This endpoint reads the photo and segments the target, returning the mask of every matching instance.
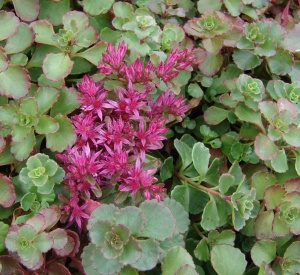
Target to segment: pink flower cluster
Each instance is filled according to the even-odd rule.
[[[64,204],[63,209],[68,217],[70,223],[76,222],[80,228],[83,220],[89,217],[84,210],[89,206],[85,202],[95,198],[101,187],[106,186],[116,186],[120,192],[130,192],[133,196],[142,195],[147,200],[153,198],[161,200],[165,192],[164,183],[156,183],[155,173],[157,169],[146,169],[145,162],[147,153],[152,150],[162,149],[163,145],[162,141],[166,139],[164,135],[168,130],[165,125],[169,121],[175,118],[180,119],[190,109],[182,97],[177,97],[170,91],[163,92],[154,103],[149,93],[155,84],[151,83],[154,73],[168,80],[178,72],[176,68],[183,69],[189,65],[192,60],[187,56],[188,50],[180,53],[176,50],[172,53],[173,57],[171,62],[169,56],[164,63],[160,63],[157,69],[150,61],[145,67],[140,59],[129,65],[123,61],[128,47],[123,42],[114,50],[111,44],[108,45],[107,53],[103,54],[103,61],[98,67],[101,72],[107,75],[113,74],[122,79],[124,86],[115,87],[115,91],[109,92],[105,90],[102,83],[96,83],[88,76],[84,76],[82,82],[78,84],[78,88],[82,95],[80,99],[81,105],[80,112],[71,118],[77,135],[76,144],[57,157],[64,165],[66,173],[65,181],[66,187],[70,192],[70,199],[60,196]],[[143,91],[136,90],[133,83],[141,83],[144,87]]]

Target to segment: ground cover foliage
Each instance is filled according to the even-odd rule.
[[[291,275],[300,273],[300,60],[300,0],[140,0],[136,1],[92,0],[0,0],[0,274],[49,274],[53,275],[76,274],[165,274],[217,274],[221,275],[284,274]]]

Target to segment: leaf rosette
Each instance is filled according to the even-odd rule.
[[[230,20],[227,18],[225,14],[219,11],[207,11],[203,13],[203,15],[199,18],[194,18],[188,21],[183,27],[187,34],[200,38],[212,38],[218,36],[220,36],[228,32],[232,28]]]
[[[29,189],[32,187],[37,187],[37,192],[41,194],[47,194],[51,193],[53,189],[55,184],[59,184],[63,180],[65,173],[62,168],[58,166],[58,165],[55,161],[50,159],[47,155],[39,153],[33,156],[28,159],[26,163],[26,167],[22,168],[19,176],[21,181],[25,183]]]
[[[143,271],[152,269],[161,259],[169,248],[178,245],[183,246],[183,241],[182,234],[187,231],[189,222],[187,214],[179,203],[173,200],[166,199],[166,202],[157,202],[156,200],[146,201],[141,204],[139,208],[130,206],[120,209],[112,205],[101,205],[93,211],[87,225],[91,242],[83,251],[82,257],[84,269],[87,274],[115,274],[119,272],[127,266]],[[159,218],[157,215],[158,211],[160,214]]]

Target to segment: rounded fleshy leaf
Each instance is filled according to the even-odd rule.
[[[68,240],[68,236],[65,230],[60,228],[58,228],[54,230],[48,233],[50,234],[48,235],[52,236],[54,242],[53,243],[52,248],[56,250],[60,250],[64,248],[67,244]]]
[[[299,52],[299,39],[298,41],[300,34],[300,23],[299,23],[295,25],[293,29],[289,30],[288,34],[285,37],[283,41],[283,47],[289,51],[292,52]]]
[[[26,159],[30,154],[33,150],[36,143],[35,135],[33,130],[31,130],[24,140],[21,141],[23,142],[12,142],[11,145],[11,152],[17,160],[22,161]]]
[[[44,0],[40,0],[40,12],[38,18],[41,19],[45,19],[55,26],[62,25],[62,16],[69,10],[70,6],[70,0],[50,1]]]
[[[8,67],[8,59],[6,54],[3,48],[0,45],[0,72],[1,72],[5,71]]]
[[[137,262],[142,256],[142,249],[138,241],[132,237],[131,236],[129,240],[127,243],[123,248],[123,250],[122,254],[119,258],[119,261],[123,263],[124,265],[133,264]]]
[[[121,209],[116,213],[114,221],[117,224],[122,224],[126,226],[130,229],[131,234],[137,234],[141,233],[144,228],[145,222],[145,218],[143,213],[140,209],[135,207],[128,206],[126,207]]]
[[[166,198],[164,201],[164,204],[171,210],[172,214],[176,221],[176,230],[180,233],[185,233],[188,229],[190,222],[188,213],[186,212],[184,208],[180,203],[173,199]]]
[[[48,21],[44,20],[38,20],[36,21],[31,23],[30,26],[34,30],[35,34],[35,42],[42,44],[53,45],[51,46],[59,47],[59,46],[58,42],[52,39],[52,36],[55,35],[53,28],[53,27]]]
[[[53,205],[49,207],[41,209],[38,214],[27,220],[26,223],[31,225],[35,228],[37,232],[41,232],[50,230],[59,220],[60,218],[60,211],[57,205]]]
[[[102,41],[100,42],[99,42],[92,47],[88,49],[85,51],[78,53],[75,54],[74,57],[81,57],[87,60],[96,66],[100,63],[99,62],[102,58],[102,53],[106,52],[107,44]]]
[[[51,80],[54,81],[58,81],[63,79],[70,74],[71,71],[74,63],[69,57],[67,54],[61,53],[56,54],[50,53],[49,52],[43,62],[43,71],[46,77]]]
[[[182,265],[187,265],[193,267],[191,268],[195,268],[195,265],[191,256],[183,247],[178,246],[170,249],[164,259],[162,263],[162,275],[177,274],[176,271],[181,268]]]
[[[49,116],[45,115],[40,115],[38,119],[39,119],[38,123],[35,127],[35,131],[39,134],[44,135],[51,133],[55,133],[59,128],[59,123]]]
[[[55,174],[58,168],[58,166],[56,162],[54,160],[50,159],[49,160],[48,159],[44,165],[45,170],[45,174],[46,174],[51,177]]]
[[[282,186],[277,184],[278,185],[272,185],[266,188],[264,194],[264,203],[267,209],[268,210],[272,210],[277,209],[280,205],[286,193],[286,192]]]
[[[93,16],[107,13],[115,1],[113,0],[83,0],[83,7],[85,12]]]
[[[4,105],[0,107],[0,122],[4,124],[5,125],[13,126],[14,125],[13,118],[14,115],[18,110],[16,106],[6,105]]]
[[[18,30],[13,36],[8,39],[6,44],[4,48],[7,54],[19,53],[30,47],[34,41],[34,34],[31,28],[27,24],[22,22]]]
[[[255,219],[254,228],[255,236],[259,239],[270,239],[274,237],[274,235],[272,229],[274,217],[274,213],[271,209],[270,211],[266,211],[258,214],[257,218]]]
[[[21,207],[24,211],[28,211],[31,207],[34,202],[35,202],[36,198],[36,194],[32,193],[27,193],[22,197],[21,202]]]
[[[54,241],[52,237],[52,236],[45,232],[43,232],[41,233],[35,237],[32,243],[39,251],[45,253],[51,249],[53,245]]]
[[[197,8],[200,14],[201,14],[208,10],[220,10],[223,4],[221,0],[200,0],[198,1],[197,2]]]
[[[16,195],[13,183],[12,182],[8,177],[2,174],[0,174],[0,191],[1,189],[0,204],[1,206],[7,208],[13,205],[16,199]]]
[[[288,132],[282,134],[283,139],[290,145],[297,147],[300,147],[300,129],[295,127],[294,128],[290,128]]]
[[[16,142],[20,142],[26,138],[26,137],[30,132],[32,130],[31,127],[27,127],[21,126],[17,124],[15,125],[14,126],[12,132],[12,141]]]
[[[147,239],[145,240],[138,240],[139,244],[142,249],[142,255],[140,259],[135,263],[132,263],[131,266],[141,271],[150,270],[155,267],[159,259],[161,251],[160,247],[158,242],[152,239]]]
[[[12,0],[13,2],[16,13],[23,21],[32,21],[36,19],[38,17],[40,5],[39,0]]]
[[[74,128],[72,124],[68,118],[66,116],[58,114],[58,115],[53,118],[59,123],[59,128],[56,132],[52,134],[48,134],[46,137],[46,146],[51,150],[61,152],[67,148],[69,145],[70,147],[75,143],[76,139],[76,136],[74,132]]]
[[[112,231],[111,230],[113,224],[111,221],[107,220],[101,220],[92,224],[89,229],[89,235],[92,243],[98,247],[103,245],[105,241],[105,236],[108,231]]]
[[[0,84],[1,82],[0,90],[0,94],[9,97],[16,99],[18,99],[27,95],[29,91],[30,87],[30,78],[29,74],[27,70],[21,66],[17,65],[9,65],[7,69],[3,72],[0,73]]]
[[[206,51],[211,54],[218,54],[221,49],[223,45],[223,39],[216,37],[215,38],[205,39],[203,39],[202,44],[203,42],[203,46]]]
[[[252,52],[251,51],[243,50],[236,50],[232,56],[234,61],[239,69],[244,70],[249,70],[254,68],[261,64],[262,60]]]
[[[12,36],[17,32],[20,25],[20,20],[16,17],[14,13],[1,10],[0,13],[0,41],[4,40]]]
[[[204,115],[204,119],[207,124],[212,125],[216,125],[220,123],[225,120],[228,116],[229,111],[215,106],[211,106],[205,111]]]
[[[211,262],[213,267],[216,271],[218,274],[243,275],[246,268],[247,262],[245,259],[245,256],[239,249],[229,245],[222,244],[220,245],[214,245],[211,251]]]
[[[60,90],[60,92],[59,97],[57,101],[52,107],[50,111],[50,114],[52,117],[58,114],[62,114],[65,115],[69,114],[75,110],[75,109],[79,108],[81,104],[78,100],[78,99],[80,95],[74,88],[70,87],[70,88],[65,87]]]
[[[267,263],[268,264],[273,261],[276,256],[276,244],[274,241],[270,240],[262,240],[255,243],[251,250],[251,257],[254,263],[259,267],[261,266],[263,262]]]
[[[196,269],[187,264],[184,264],[180,266],[181,267],[177,269],[175,275],[185,275],[187,274],[192,275],[196,275],[200,274],[196,271]]]
[[[205,60],[199,64],[199,68],[202,73],[206,76],[212,76],[216,74],[219,70],[221,67],[223,63],[223,55],[219,54],[214,55],[207,53]]]
[[[107,260],[101,252],[102,251],[98,248],[99,249],[95,249],[93,254],[91,258],[92,263],[91,263],[93,267],[98,273],[106,275],[113,274],[118,274],[121,269],[123,266],[124,265],[117,260],[111,259],[112,260]],[[89,274],[88,272],[87,275],[93,275],[95,274],[95,270],[94,273]]]
[[[256,199],[258,200],[262,200],[264,195],[265,188],[269,186],[277,183],[277,179],[274,175],[267,172],[256,172],[251,178],[251,187],[255,188],[256,192]]]
[[[279,150],[275,143],[271,141],[268,137],[261,133],[256,137],[254,145],[255,148],[255,152],[258,157],[263,160],[271,160],[277,156]]]
[[[96,208],[92,213],[89,219],[87,227],[90,231],[91,226],[95,223],[102,220],[109,221],[114,221],[114,217],[117,212],[119,209],[113,205],[112,204],[106,205],[108,204],[103,204]]]
[[[0,153],[2,153],[5,148],[6,144],[6,143],[5,139],[1,136],[0,137]]]
[[[99,35],[95,28],[88,26],[77,35],[76,40],[76,44],[77,46],[87,48],[96,42],[99,36]]]
[[[294,61],[293,59],[293,55],[291,54],[287,51],[279,50],[276,54],[272,56],[267,58],[267,61],[271,72],[278,75],[285,75],[289,73],[292,70]]]
[[[69,11],[63,16],[62,20],[64,27],[64,29],[68,30],[72,30],[73,26],[72,28],[73,23],[75,23],[77,28],[78,33],[79,32],[86,28],[89,24],[89,20],[88,16],[84,13],[79,11]]]
[[[6,224],[1,221],[0,222],[0,252],[2,252],[5,248],[5,246],[4,241],[7,234],[9,230],[9,225]],[[0,258],[0,267],[1,265],[1,256]]]
[[[59,91],[57,89],[50,87],[39,87],[35,95],[35,99],[37,100],[38,108],[38,114],[42,114],[47,112],[54,104],[58,99],[59,95]]]
[[[176,228],[175,227],[176,221],[173,216],[169,208],[162,203],[160,203],[155,200],[149,200],[151,201],[146,201],[141,204],[139,208],[143,211],[146,221],[145,227],[140,235],[144,237],[154,238],[158,240],[164,240],[170,237],[174,234]],[[159,213],[159,215],[156,214]]]

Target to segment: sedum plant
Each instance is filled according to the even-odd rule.
[[[233,274],[299,274],[299,185],[300,171],[299,128],[300,64],[299,60],[300,0],[133,0],[129,1],[99,0],[0,0],[0,274],[50,274],[54,275],[87,274]]]
[[[31,270],[38,270],[44,263],[44,257],[45,253],[52,249],[60,256],[66,256],[71,254],[76,249],[75,242],[70,242],[72,238],[65,230],[58,228],[50,231],[54,225],[58,222],[60,215],[58,208],[51,207],[43,209],[33,217],[27,220],[24,224],[11,226],[5,240],[6,247],[14,258],[20,259],[22,264]]]
[[[183,234],[187,231],[189,223],[188,217],[182,206],[174,200],[167,199],[163,202],[159,202],[152,200],[141,203],[139,207],[128,206],[120,209],[112,205],[102,205],[95,209],[89,219],[87,227],[91,242],[84,250],[82,255],[84,271],[88,274],[109,274],[130,271],[139,270],[144,271],[152,269],[166,254],[170,248],[182,245]],[[160,213],[159,217],[154,218],[156,212]]]

